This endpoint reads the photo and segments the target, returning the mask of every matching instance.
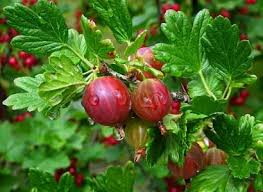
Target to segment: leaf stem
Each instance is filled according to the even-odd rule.
[[[227,97],[226,95],[226,100],[228,100],[230,96],[232,91],[232,87],[230,85],[228,92]]]
[[[224,91],[222,99],[224,99],[228,93],[230,88],[231,83],[231,79],[230,79]]]
[[[94,66],[93,64],[89,62],[86,58],[81,55],[76,51],[69,45],[65,44],[67,45],[65,45],[66,47],[67,48],[71,51],[85,63],[88,67],[92,69]]]
[[[198,73],[200,77],[205,89],[209,96],[211,96],[215,99],[213,100],[217,100],[216,96],[215,96],[208,86],[202,71],[201,69]]]

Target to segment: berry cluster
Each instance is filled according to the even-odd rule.
[[[78,160],[77,158],[73,158],[70,160],[70,164],[68,168],[64,169],[60,169],[56,170],[55,174],[54,175],[55,180],[56,180],[58,183],[61,177],[65,172],[69,172],[74,178],[75,180],[75,184],[79,187],[81,187],[83,184],[85,179],[83,174],[78,172],[77,169],[77,164]]]
[[[237,94],[232,97],[230,101],[230,104],[233,106],[243,106],[246,102],[249,96],[249,91],[246,89],[241,90],[238,94]]]
[[[8,60],[8,62],[9,66],[18,71],[21,70],[22,67],[30,69],[34,66],[38,64],[38,62],[37,58],[33,55],[27,53],[23,51],[21,51],[18,53],[18,57],[14,55],[10,56]]]

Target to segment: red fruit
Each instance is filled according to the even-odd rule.
[[[249,4],[256,4],[257,1],[255,0],[246,0],[246,3]]]
[[[81,187],[84,181],[84,175],[80,174],[77,174],[75,177],[75,182],[78,187]]]
[[[24,60],[25,59],[29,57],[31,55],[23,51],[20,51],[18,55],[19,55],[19,58]]]
[[[9,58],[8,62],[10,66],[11,67],[15,69],[15,70],[19,70],[20,68],[20,66],[16,58],[16,57],[13,56]]]
[[[233,96],[230,101],[230,104],[234,106],[241,106],[245,104],[246,99],[242,98],[244,97],[237,96]]]
[[[243,40],[248,40],[248,36],[245,34],[240,34],[240,38],[241,42]]]
[[[172,9],[175,11],[180,11],[181,7],[180,8],[180,4],[176,3],[172,5],[171,8]]]
[[[63,169],[59,169],[55,171],[54,177],[57,182],[59,182],[60,179],[64,172],[64,170]]]
[[[27,112],[24,113],[19,115],[17,115],[14,119],[14,121],[17,122],[23,122],[26,118],[31,117],[32,117],[31,113]]]
[[[184,192],[185,190],[185,186],[178,186],[180,185],[173,187],[169,187],[168,190],[168,192]]]
[[[180,110],[181,104],[179,100],[174,100],[172,103],[170,111],[171,114],[179,114],[180,112]]]
[[[128,117],[131,106],[131,101],[130,97],[129,92],[125,84],[118,79],[113,77],[100,77],[92,82],[87,86],[82,100],[82,104],[84,107],[87,113],[94,121],[103,125],[116,125],[125,121]]]
[[[150,33],[152,36],[156,36],[156,35],[158,31],[158,27],[156,26],[154,26],[150,28]]]
[[[247,15],[249,12],[249,10],[248,6],[243,6],[245,7],[240,8],[239,12],[241,13],[239,14]]]
[[[252,183],[250,183],[249,188],[248,186],[247,192],[256,192],[254,187]]]
[[[6,18],[0,18],[0,25],[6,24]]]
[[[136,54],[136,57],[141,60],[147,65],[152,67],[158,70],[162,70],[161,69],[163,65],[164,64],[158,61],[154,58],[154,55],[151,48],[147,47],[144,47],[139,49],[138,50]]]
[[[29,4],[32,5],[36,4],[38,0],[29,0]]]
[[[111,136],[106,137],[103,139],[103,143],[107,146],[113,146],[119,144],[119,141],[117,140],[111,135]]]
[[[245,99],[248,97],[250,96],[248,95],[250,95],[248,90],[247,89],[243,89],[242,91],[241,89],[240,96],[241,97]]]
[[[164,15],[165,14],[167,10],[171,9],[171,4],[170,4],[166,3],[168,4],[163,4],[161,9],[161,13]]]
[[[14,28],[10,28],[8,31],[8,33],[10,36],[10,38],[12,38],[18,35],[18,33]]]
[[[198,171],[200,171],[204,166],[204,154],[201,148],[198,144],[194,144],[187,154],[185,158],[185,161],[183,167],[179,167],[179,166],[174,164],[170,162],[168,165],[170,170],[171,170],[174,180],[175,179],[181,178],[188,179],[196,175]]]
[[[160,80],[156,79],[146,79],[138,85],[138,86],[135,90],[132,95],[132,106],[135,113],[140,117],[145,120],[152,122],[157,122],[161,120],[168,113],[171,106],[171,104],[172,100],[168,89],[167,88]]]
[[[70,167],[69,166],[68,171],[71,175],[76,175],[77,173],[76,167]]]
[[[32,68],[33,66],[37,64],[37,59],[32,55],[30,55],[24,60],[23,65],[28,68]]]
[[[228,10],[224,9],[223,8],[220,12],[220,16],[221,14],[222,16],[227,18],[231,18],[231,14]]]
[[[0,43],[6,43],[10,41],[11,39],[9,35],[10,34],[4,34],[0,36]]]
[[[29,2],[29,0],[23,0],[20,2],[24,5],[27,5]]]
[[[205,156],[205,164],[206,166],[213,165],[219,165],[226,164],[226,156],[225,152],[219,149],[215,148],[210,148],[206,151]]]

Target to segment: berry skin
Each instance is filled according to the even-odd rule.
[[[171,9],[175,11],[180,11],[181,9],[180,4],[176,3],[172,5],[171,4]]]
[[[29,57],[29,54],[23,51],[20,51],[18,55],[20,59],[24,59],[23,60]]]
[[[29,0],[29,4],[32,5],[36,4],[38,0]]]
[[[75,174],[76,176],[77,172],[76,167],[69,167],[68,170],[69,173],[74,176]]]
[[[136,54],[136,57],[147,65],[152,67],[158,70],[162,70],[161,69],[163,65],[164,64],[160,62],[155,59],[154,56],[152,49],[148,47],[144,47],[139,49],[138,50]]]
[[[9,35],[10,34],[4,34],[0,36],[0,43],[6,43],[10,41],[11,39]]]
[[[168,188],[168,192],[184,192],[185,190],[185,186],[176,186],[174,187],[170,187]]]
[[[111,135],[112,136],[105,137],[102,142],[104,143],[102,144],[105,144],[107,146],[113,146],[119,144],[119,141],[117,140]]]
[[[132,95],[132,106],[133,110],[138,116],[144,120],[152,122],[157,122],[161,120],[168,113],[171,106],[172,100],[168,89],[167,88],[160,80],[156,79],[147,79],[140,83],[139,83],[138,87],[135,90]]]
[[[20,2],[24,5],[27,5],[29,2],[29,0],[23,0]]]
[[[75,177],[75,182],[78,187],[81,187],[84,181],[84,175],[80,174],[77,174]]]
[[[161,10],[162,15],[164,15],[165,14],[167,10],[171,9],[171,4],[165,3],[167,4],[163,4]]]
[[[240,38],[241,42],[243,40],[248,40],[248,36],[245,34],[240,34]]]
[[[24,61],[23,64],[24,66],[30,69],[31,68],[35,65],[37,64],[37,60],[33,55],[29,55]]]
[[[10,36],[10,38],[12,38],[18,35],[18,33],[14,28],[10,28],[8,31],[8,33]]]
[[[179,114],[180,113],[180,109],[181,105],[180,101],[176,100],[175,99],[172,103],[170,111],[171,114]]]
[[[210,148],[206,151],[205,156],[205,164],[206,166],[213,165],[221,165],[226,164],[226,157],[227,159],[225,152],[219,149],[215,148]]]
[[[8,63],[10,66],[11,67],[15,69],[15,70],[19,70],[20,68],[20,66],[16,58],[16,57],[13,56],[9,58]]]
[[[241,89],[240,96],[241,97],[245,99],[248,97],[250,96],[248,95],[250,95],[248,90],[247,89],[243,89],[242,91]]]
[[[63,169],[59,169],[55,171],[54,177],[57,182],[59,182],[59,181],[61,177],[65,171]]]
[[[127,119],[131,106],[131,101],[128,89],[125,84],[118,79],[114,77],[100,77],[93,81],[86,87],[82,101],[82,105],[83,105],[88,115],[96,122],[103,125],[109,125],[109,126],[121,124],[123,122]]]
[[[236,106],[240,106],[244,105],[246,100],[243,98],[239,96],[236,96],[232,97],[230,101],[231,105]]]
[[[0,18],[0,25],[2,25],[6,24],[6,18]]]
[[[258,2],[255,0],[246,0],[246,3],[251,5],[252,4],[256,4]]]
[[[231,14],[228,10],[224,9],[223,9],[220,11],[220,15],[227,18],[231,18]]]
[[[249,13],[249,9],[248,6],[242,6],[244,7],[240,8],[239,12],[241,13],[239,14],[246,15]]]

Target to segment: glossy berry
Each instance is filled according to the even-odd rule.
[[[256,4],[257,1],[255,0],[246,0],[246,3],[249,4]]]
[[[13,56],[9,58],[8,63],[10,66],[11,67],[15,69],[15,70],[19,70],[20,68],[20,66],[16,58],[16,57]]]
[[[23,51],[20,51],[18,54],[19,58],[24,60],[25,59],[29,57],[30,55],[27,53]]]
[[[249,97],[249,95],[250,95],[248,90],[246,89],[244,89],[240,91],[240,97],[241,97],[245,99]]]
[[[18,33],[14,28],[10,28],[8,31],[8,33],[10,37],[11,38],[12,38],[18,35]]]
[[[171,114],[179,114],[180,112],[180,110],[181,104],[179,100],[176,100],[172,101],[172,103],[170,111]]]
[[[164,15],[165,14],[167,10],[171,9],[171,4],[165,3],[167,4],[163,4],[161,8],[161,13]]]
[[[126,140],[129,145],[135,148],[135,150],[136,150],[144,148],[148,137],[147,130],[150,126],[150,123],[149,123],[138,118],[130,118],[126,123],[125,131],[126,135]]]
[[[86,87],[84,95],[82,100],[82,104],[84,107],[87,113],[94,121],[103,125],[116,125],[123,122],[127,119],[131,105],[131,101],[128,89],[125,84],[118,79],[113,77],[100,77],[93,81]]]
[[[168,115],[169,109],[170,109],[172,100],[168,89],[167,88],[160,80],[156,79],[147,79],[140,83],[139,83],[138,87],[135,90],[132,95],[132,107],[135,113],[140,117],[145,120],[152,122],[157,122],[161,120],[167,113]]]
[[[102,144],[105,144],[107,146],[113,146],[119,144],[119,141],[114,138],[115,137],[111,135],[109,136],[104,138],[102,142],[104,143]]]
[[[213,165],[219,165],[226,164],[226,159],[227,157],[224,151],[221,150],[214,147],[215,148],[210,148],[206,151],[205,156],[205,164],[206,166]]]
[[[0,37],[0,43],[6,43],[10,41],[11,39],[9,35],[10,34],[2,34]]]
[[[75,182],[78,187],[81,187],[83,185],[84,181],[84,175],[80,174],[77,174],[75,177]]]
[[[230,104],[234,106],[241,106],[245,104],[246,100],[245,98],[238,96],[233,96],[230,101]]]
[[[136,54],[136,57],[147,65],[152,67],[158,70],[162,70],[161,69],[163,65],[164,64],[160,62],[155,59],[152,49],[148,47],[144,47],[139,49],[138,50]]]
[[[220,16],[221,14],[222,16],[227,18],[231,18],[231,14],[228,10],[224,9],[223,8],[220,12]]]
[[[69,166],[68,171],[71,175],[76,175],[77,174],[77,170],[76,167],[70,167]]]
[[[241,42],[243,40],[248,40],[248,36],[245,34],[240,34],[240,38]]]
[[[181,9],[181,8],[180,4],[176,3],[175,3],[171,5],[171,9],[175,11],[180,11]]]
[[[24,60],[23,65],[28,68],[32,68],[33,66],[37,64],[37,59],[32,55],[30,55]]]

